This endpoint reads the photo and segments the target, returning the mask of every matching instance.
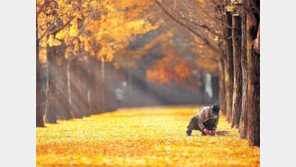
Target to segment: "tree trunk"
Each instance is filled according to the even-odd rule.
[[[81,103],[80,108],[83,113],[83,116],[90,116],[88,101],[87,95],[88,93],[88,76],[86,67],[87,65],[85,61],[80,59],[79,64],[80,67],[77,72],[78,74],[79,79],[78,80],[80,81],[79,88],[79,94],[80,101]]]
[[[226,107],[225,92],[225,86],[224,71],[224,63],[222,59],[220,59],[219,64],[219,88],[220,86],[219,91],[219,102],[221,109],[222,112],[225,116],[226,114]]]
[[[247,131],[248,121],[247,117],[248,109],[247,105],[248,103],[248,98],[247,94],[248,90],[248,73],[247,66],[246,39],[246,17],[245,13],[242,13],[242,42],[241,57],[242,75],[242,98],[241,115],[239,127],[240,135],[241,138],[246,139],[247,137]]]
[[[105,63],[103,62],[99,62],[97,78],[98,84],[99,100],[100,98],[99,105],[99,111],[100,113],[105,112],[105,98],[104,93],[105,95],[104,88],[105,72]]]
[[[41,98],[42,96],[41,91],[41,87],[40,83],[41,79],[40,74],[41,70],[39,56],[39,42],[40,41],[36,40],[36,126],[39,127],[44,127],[43,113],[42,109],[42,102]]]
[[[59,112],[57,114],[57,118],[60,120],[68,120],[72,118],[72,116],[70,112],[69,101],[68,85],[67,70],[67,63],[65,62],[61,62],[63,63],[59,66],[57,74],[58,78],[57,86],[58,104],[58,108]]]
[[[68,83],[67,70],[67,61],[65,57],[65,53],[66,47],[64,43],[59,47],[59,51],[58,56],[60,61],[59,65],[60,64],[57,69],[57,74],[56,72],[57,80],[56,84],[57,86],[57,94],[58,98],[57,103],[57,107],[59,112],[57,114],[57,119],[62,120],[68,120],[72,118],[72,116],[70,112],[69,103]]]
[[[218,102],[219,98],[219,77],[217,76],[212,76],[212,81],[211,79],[212,83],[212,87],[213,93],[212,101],[217,102]]]
[[[98,86],[99,84],[98,79],[98,75],[100,75],[100,71],[99,69],[100,67],[98,63],[99,63],[96,57],[89,57],[90,62],[89,63],[89,85],[90,89],[89,98],[89,109],[91,114],[96,114],[100,113],[100,107],[99,102],[100,104],[100,98],[99,94],[100,94]]]
[[[259,20],[260,15],[254,12],[256,11],[250,11],[252,12],[247,15],[247,53],[248,75],[248,129],[249,133],[248,138],[250,146],[251,145],[260,146],[260,53],[256,53],[254,47],[254,42],[257,37],[258,28]],[[251,6],[254,4],[258,6],[252,6],[254,7],[260,8],[260,1],[254,1],[254,3],[249,2],[249,6]],[[250,14],[253,14],[253,18]]]
[[[233,51],[232,40],[231,35],[232,37],[232,33],[231,29],[226,27],[225,30],[225,37],[227,38],[226,47],[226,54],[227,52],[226,59],[227,59],[225,63],[224,63],[226,68],[225,69],[225,78],[226,96],[226,113],[227,121],[229,122],[231,121],[232,111],[232,104],[233,86]],[[226,12],[226,15],[225,20],[226,24],[232,27],[232,17],[230,12]]]
[[[81,118],[83,117],[83,113],[80,110],[80,103],[79,90],[79,86],[77,74],[78,62],[77,58],[75,59],[70,61],[69,60],[67,69],[68,73],[68,83],[69,101],[70,111],[74,119],[75,118]]]
[[[132,69],[131,67],[127,67],[127,90],[126,92],[125,103],[127,107],[132,107],[133,105],[132,96],[133,98],[132,94],[133,96],[133,86],[132,73]]]
[[[202,98],[201,99],[201,103],[203,104],[207,104],[207,101],[205,89],[205,76],[203,73],[202,76],[200,78],[200,84],[201,82],[200,90],[200,94]]]
[[[46,93],[47,92],[46,106],[45,121],[49,123],[57,123],[57,119],[56,115],[57,109],[57,97],[56,78],[57,61],[56,59],[57,51],[57,47],[53,46],[51,47],[47,46],[47,89]]]
[[[233,47],[233,51],[234,77],[233,97],[232,110],[232,120],[231,118],[232,127],[238,128],[241,114],[241,104],[242,98],[241,100],[242,94],[242,78],[241,59],[241,16],[239,15],[233,15],[232,24],[232,31]]]
[[[106,63],[105,71],[106,75],[104,82],[104,92],[106,101],[105,102],[105,107],[106,111],[114,111],[116,109],[115,106],[115,90],[113,80],[114,75],[113,71],[113,67],[112,63],[108,62],[109,63]]]
[[[104,72],[105,74],[106,72],[106,76],[104,73],[105,76],[103,84],[104,86],[104,91],[105,107],[105,111],[110,111],[110,100],[111,86],[109,82],[109,77],[110,77],[108,65],[110,63],[106,62],[108,63],[105,63],[105,67],[106,65]]]

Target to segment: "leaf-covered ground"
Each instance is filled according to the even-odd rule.
[[[124,109],[114,112],[106,113],[81,119],[76,119],[69,121],[59,121],[58,124],[46,124],[47,128],[36,128],[36,160],[37,166],[143,166],[259,166],[260,162],[260,151],[259,147],[249,147],[247,141],[239,138],[238,130],[232,129],[226,121],[224,116],[221,116],[217,130],[225,130],[230,131],[230,136],[201,136],[200,132],[193,131],[192,137],[186,137],[185,132],[189,119],[198,112],[198,107],[157,107],[153,108],[144,108]]]

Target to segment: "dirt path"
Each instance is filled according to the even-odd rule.
[[[67,166],[71,165],[78,166],[178,166],[259,166],[260,160],[259,156],[260,152],[259,147],[249,147],[247,141],[239,139],[239,135],[236,129],[232,129],[226,121],[224,116],[221,117],[217,130],[230,130],[230,136],[203,136],[198,132],[194,131],[191,137],[185,137],[186,127],[190,118],[199,111],[197,107],[160,107],[158,108],[143,108],[122,110],[70,121],[59,121],[58,124],[46,124],[47,128],[36,128],[36,152],[37,166]]]

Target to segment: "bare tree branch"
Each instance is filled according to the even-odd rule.
[[[90,23],[91,19],[94,15],[95,11],[97,7],[96,5],[94,8],[93,7],[88,17],[88,19],[82,26],[79,31],[78,35],[71,40],[68,44],[69,45],[77,38],[78,38],[79,35],[83,32],[85,27]]]
[[[158,0],[154,0],[156,4],[158,4],[164,13],[175,22],[183,27],[198,37],[211,49],[216,53],[224,60],[225,60],[224,54],[222,49],[217,48],[214,44],[211,43],[208,39],[203,36],[198,32],[197,32],[190,27],[189,27],[180,21],[178,20],[170,14]]]
[[[67,23],[60,27],[56,30],[54,31],[60,31],[68,25],[70,24],[70,22],[77,16],[72,16],[67,22]],[[49,35],[50,33],[50,29],[46,29],[48,30],[44,32],[38,40],[40,41],[45,35]]]
[[[218,19],[214,17],[205,10],[204,9],[202,6],[195,1],[193,1],[194,4],[199,7],[203,9],[202,12],[203,13],[207,15],[210,19],[216,22],[220,23],[224,26],[231,29],[233,28],[231,27],[223,22],[224,21],[218,20]]]
[[[206,25],[204,24],[200,24],[193,22],[190,20],[184,17],[184,15],[180,16],[183,17],[181,18],[188,22],[195,25],[196,26],[198,26],[209,31],[210,32],[214,35],[219,37],[224,41],[228,40],[222,35],[217,33],[212,29]]]

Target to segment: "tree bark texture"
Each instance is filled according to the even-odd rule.
[[[40,83],[41,79],[40,74],[41,70],[41,66],[39,58],[39,42],[40,41],[36,40],[36,127],[44,127],[43,113],[45,113],[42,110],[42,102],[41,98],[42,96],[41,91],[41,87]]]
[[[67,68],[67,61],[65,57],[65,52],[66,46],[65,48],[64,42],[60,47],[58,52],[59,64],[57,68],[57,73],[55,74],[57,78],[56,84],[57,86],[57,109],[57,119],[60,120],[68,120],[72,118],[72,116],[70,112],[69,99],[68,85]]]
[[[116,109],[115,104],[116,99],[115,98],[115,89],[113,81],[113,77],[115,77],[113,69],[114,68],[111,62],[105,63],[106,67],[105,68],[105,74],[106,72],[104,83],[104,87],[105,103],[105,110],[108,111],[114,111]]]
[[[99,111],[100,113],[105,112],[105,98],[104,94],[105,94],[104,90],[104,86],[105,72],[105,63],[103,62],[99,62],[98,64],[99,66],[97,67],[98,71],[97,74],[97,78],[99,94]]]
[[[67,66],[68,76],[68,83],[69,101],[70,111],[74,119],[75,118],[82,118],[83,116],[83,114],[81,110],[81,100],[79,94],[79,81],[77,76],[77,72],[79,69],[78,60],[77,58],[68,62],[68,68]]]
[[[80,108],[82,113],[83,113],[83,116],[90,116],[88,100],[88,89],[89,91],[88,82],[87,64],[84,60],[79,60],[79,69],[77,71],[79,86],[78,84],[79,92],[79,96],[81,104]]]
[[[90,91],[89,96],[89,109],[91,114],[96,114],[100,113],[100,94],[98,86],[99,85],[98,78],[99,76],[97,75],[101,75],[100,72],[100,68],[98,60],[97,61],[96,57],[90,57],[89,60],[89,87]]]
[[[52,47],[48,46],[47,47],[47,84],[46,97],[47,95],[46,101],[46,105],[45,122],[50,123],[57,123],[57,119],[56,115],[57,109],[57,94],[56,79],[57,59],[56,57],[57,53],[57,47],[53,46]]]
[[[241,115],[239,127],[240,135],[241,138],[246,139],[247,137],[247,131],[248,121],[247,117],[248,109],[247,105],[248,103],[248,94],[247,96],[248,88],[248,77],[247,62],[246,43],[246,17],[245,13],[242,13],[242,42],[241,57],[242,75],[242,98]]]
[[[234,66],[233,70],[234,76],[233,93],[232,112],[231,126],[237,128],[239,127],[239,123],[241,114],[242,92],[242,78],[241,59],[241,16],[239,15],[233,15],[232,24],[232,29],[233,49],[233,62]]]
[[[219,64],[219,88],[220,86],[219,91],[219,102],[221,109],[222,112],[225,116],[226,114],[226,106],[225,91],[225,86],[224,71],[224,63],[222,59],[220,59]]]
[[[249,144],[252,145],[256,146],[260,146],[260,52],[259,54],[255,52],[254,45],[254,41],[256,40],[258,31],[259,19],[259,15],[255,11],[251,11],[251,13],[247,15],[247,53],[248,75],[248,132],[249,130],[248,135]],[[248,0],[249,6],[251,6],[255,9],[256,8],[260,8],[260,1],[253,1],[253,3],[249,2]],[[252,6],[255,4],[256,6]]]
[[[213,91],[212,101],[217,102],[218,102],[219,98],[219,88],[220,90],[219,81],[219,77],[217,76],[213,76],[212,74],[212,81],[211,79],[212,83],[212,93]]]
[[[226,47],[226,59],[227,59],[225,63],[225,78],[226,96],[226,113],[227,121],[229,122],[231,121],[232,111],[232,104],[233,86],[233,52],[232,37],[232,32],[230,28],[225,27],[225,37],[227,38]],[[226,12],[225,20],[226,24],[232,27],[232,17],[230,12]]]

